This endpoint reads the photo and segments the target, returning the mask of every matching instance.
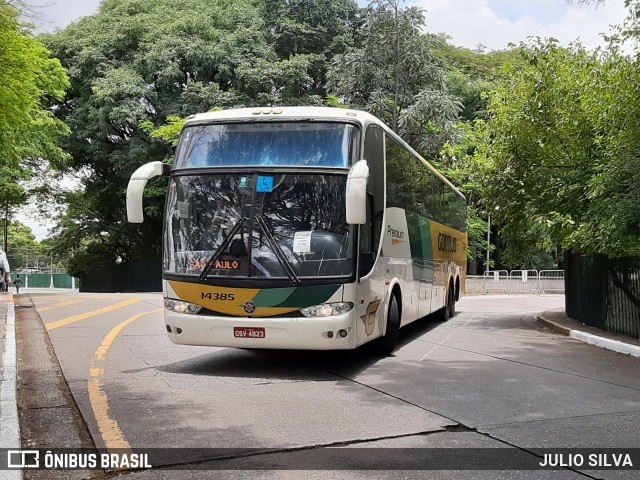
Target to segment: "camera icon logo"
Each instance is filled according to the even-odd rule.
[[[39,468],[40,465],[39,458],[40,451],[36,450],[7,450],[7,468]]]

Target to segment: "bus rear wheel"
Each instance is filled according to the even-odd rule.
[[[455,315],[455,296],[453,288],[450,285],[446,292],[446,302],[445,306],[438,311],[438,320],[444,322],[448,321],[452,317]]]
[[[375,350],[379,355],[390,355],[396,346],[398,341],[400,325],[400,316],[397,299],[396,295],[392,295],[390,300],[387,318],[387,321],[385,334],[376,341]]]
[[[455,316],[456,308],[456,300],[455,291],[453,285],[450,285],[449,292],[449,298],[448,302],[449,306],[449,318],[451,318]]]

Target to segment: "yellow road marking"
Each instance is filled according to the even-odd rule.
[[[40,308],[36,307],[38,312],[43,312],[48,311],[53,309],[70,305],[82,302],[82,300],[69,300],[71,301],[62,302],[51,306]]]
[[[73,323],[98,315],[119,309],[124,307],[141,301],[141,299],[135,298],[131,298],[126,301],[81,314],[66,318],[58,321],[47,323],[45,327],[48,331]]]
[[[89,370],[88,390],[90,403],[100,432],[102,436],[105,446],[108,450],[121,449],[126,449],[130,450],[131,446],[126,439],[117,422],[110,415],[107,395],[103,390],[104,362],[108,351],[117,336],[126,326],[147,315],[155,313],[162,312],[162,308],[147,312],[137,314],[124,321],[112,329],[105,337],[100,346],[96,351]]]

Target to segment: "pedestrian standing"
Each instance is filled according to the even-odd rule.
[[[19,292],[22,282],[18,273],[14,281],[14,283],[16,290],[16,294],[19,294]]]
[[[8,292],[8,287],[11,283],[10,270],[10,266],[5,252],[0,248],[0,290],[4,292]]]

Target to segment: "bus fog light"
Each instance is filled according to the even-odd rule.
[[[339,302],[335,303],[331,303],[323,304],[303,308],[299,311],[305,316],[310,317],[325,317],[347,313],[353,309],[353,303],[349,302]]]
[[[164,304],[166,309],[179,313],[196,314],[201,311],[202,307],[191,303],[182,301],[170,299],[164,299]]]
[[[338,332],[339,336],[343,338],[347,336],[348,334],[347,330],[343,329],[340,329]]]

